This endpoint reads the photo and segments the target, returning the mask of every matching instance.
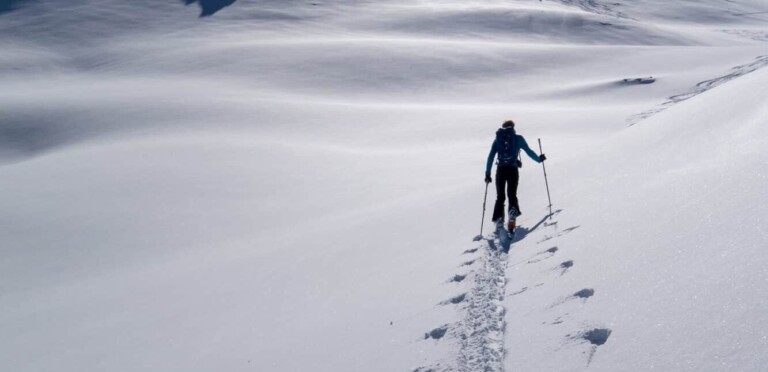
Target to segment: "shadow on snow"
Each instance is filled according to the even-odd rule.
[[[233,4],[237,0],[183,0],[187,6],[196,2],[200,5],[201,9],[201,17],[209,16],[214,14],[225,7]]]
[[[9,12],[16,9],[19,6],[17,5],[25,2],[28,2],[28,0],[0,0],[0,14],[4,13]]]
[[[210,16],[214,14],[225,7],[230,6],[238,0],[181,0],[187,5],[198,3],[201,8],[201,17]],[[15,10],[22,4],[32,0],[0,0],[0,14],[6,13]]]

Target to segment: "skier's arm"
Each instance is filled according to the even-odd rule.
[[[530,158],[539,163],[541,163],[542,159],[532,150],[530,148],[525,139],[521,136],[520,137],[520,146]]]
[[[497,149],[497,144],[495,139],[492,145],[488,156],[486,170],[486,175],[489,175],[491,171],[492,166],[498,150]]]

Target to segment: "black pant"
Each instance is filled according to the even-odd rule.
[[[519,179],[519,169],[515,166],[498,166],[497,168],[495,184],[496,184],[497,197],[495,204],[492,220],[495,222],[500,220],[503,221],[505,213],[504,207],[505,203],[505,190],[510,202],[510,207],[515,207],[519,214],[520,212],[517,195],[516,196]]]

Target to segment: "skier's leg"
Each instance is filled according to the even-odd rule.
[[[509,173],[507,181],[507,192],[509,200],[510,210],[513,206],[516,210],[518,215],[522,214],[520,209],[519,202],[517,196],[517,191],[519,180],[519,170],[517,167],[513,167]]]
[[[500,168],[497,167],[495,181],[497,196],[492,217],[492,221],[496,222],[500,220],[503,221],[505,212],[504,206],[505,202],[505,188],[506,178]]]

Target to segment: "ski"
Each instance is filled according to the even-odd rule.
[[[500,244],[499,251],[504,253],[508,253],[513,239],[513,236],[503,222],[501,222],[496,224],[496,230],[495,234],[498,239]]]

